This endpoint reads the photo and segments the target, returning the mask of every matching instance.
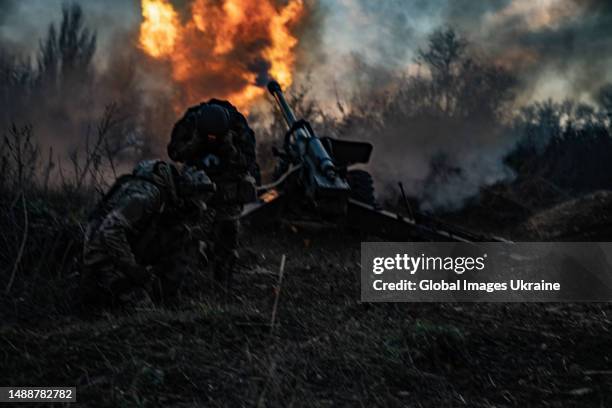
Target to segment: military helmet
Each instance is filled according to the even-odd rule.
[[[184,197],[188,197],[212,195],[215,191],[215,185],[203,170],[200,170],[193,166],[184,166],[181,170],[178,178],[177,189],[179,196]]]
[[[197,107],[191,108],[187,111],[186,116],[188,118],[192,117],[195,125],[199,133],[221,136],[229,131],[231,118],[229,112],[223,107],[215,104],[203,103]]]
[[[214,104],[204,103],[188,109],[184,116],[177,122],[172,130],[171,136],[171,140],[167,147],[167,151],[170,158],[175,161],[184,162],[195,159],[202,154],[208,141],[209,135],[217,136],[221,136],[225,134],[230,130],[231,120],[230,113],[224,107]]]

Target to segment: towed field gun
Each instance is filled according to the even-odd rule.
[[[428,215],[412,212],[412,218],[378,208],[375,201],[373,180],[370,174],[360,169],[351,169],[353,165],[364,164],[369,161],[373,146],[369,143],[334,139],[330,137],[318,137],[307,121],[296,117],[277,82],[271,81],[267,88],[274,98],[288,127],[283,142],[282,150],[274,149],[274,154],[278,159],[273,182],[258,188],[258,200],[245,206],[242,218],[256,225],[278,218],[280,214],[290,212],[318,217],[321,221],[330,221],[379,236],[383,238],[401,241],[461,241],[465,242],[488,241],[504,241],[499,238],[481,235],[443,223]]]

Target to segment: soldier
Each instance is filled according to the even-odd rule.
[[[198,219],[205,208],[205,201],[212,195],[215,187],[204,171],[185,166],[180,172],[172,165],[159,160],[150,160],[138,163],[132,174],[120,177],[101,201],[90,217],[86,232],[83,254],[83,269],[82,294],[84,303],[94,306],[116,306],[146,297],[143,288],[154,283],[151,296],[157,300],[168,300],[173,298],[179,289],[186,262],[185,244],[189,237],[184,223],[191,218]]]
[[[213,249],[212,264],[215,279],[227,288],[229,287],[233,270],[238,259],[238,251],[239,218],[244,204],[256,200],[256,185],[259,181],[259,170],[256,162],[255,137],[244,116],[232,105],[226,101],[212,99],[208,102],[189,108],[183,117],[174,126],[168,148],[169,157],[175,161],[184,162],[205,170],[217,186],[217,191],[209,203],[214,212],[213,230]]]

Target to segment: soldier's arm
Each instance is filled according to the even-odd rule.
[[[250,128],[246,127],[241,127],[236,143],[238,149],[242,156],[241,158],[247,168],[250,168],[256,161],[256,145],[254,132]]]
[[[242,133],[232,130],[223,136],[219,151],[220,155],[226,162],[228,166],[243,171],[247,171],[255,160],[255,154],[254,143],[247,139],[252,136],[250,134]]]
[[[151,218],[161,205],[160,193],[151,191],[135,194],[128,197],[116,208],[108,214],[102,222],[99,232],[105,247],[109,256],[119,265],[126,268],[133,268],[138,266],[131,246],[128,239],[128,234],[132,232],[136,224]]]

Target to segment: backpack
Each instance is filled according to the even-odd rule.
[[[109,190],[105,193],[103,195],[94,208],[88,215],[88,222],[99,220],[104,217],[109,213],[108,203],[112,196],[124,185],[129,182],[135,180],[141,180],[152,184],[159,188],[159,187],[155,182],[148,178],[131,174],[126,174],[118,177]]]

